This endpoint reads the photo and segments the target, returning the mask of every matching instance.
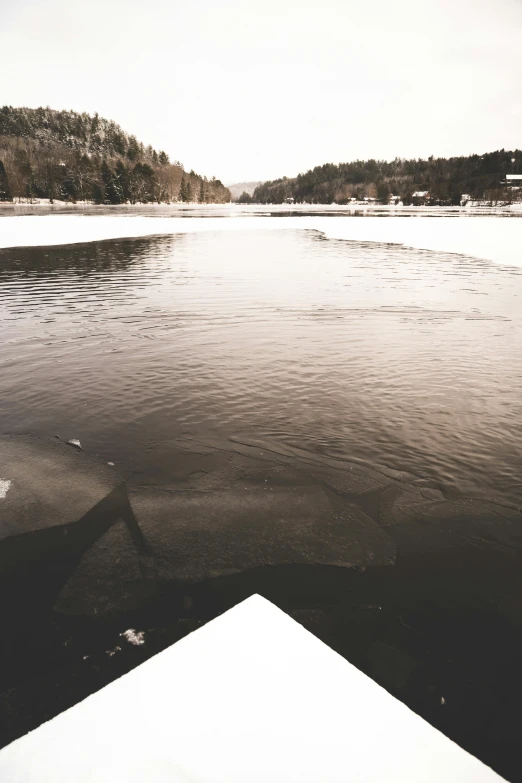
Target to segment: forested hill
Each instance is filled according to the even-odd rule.
[[[345,204],[351,199],[374,198],[386,204],[391,195],[398,196],[406,204],[412,203],[413,192],[428,191],[432,202],[458,204],[462,194],[468,194],[475,198],[502,198],[501,182],[507,173],[522,173],[522,151],[501,151],[465,157],[419,159],[407,160],[397,158],[391,162],[372,160],[318,166],[294,178],[287,178],[266,182],[255,189],[252,201],[259,203],[281,203],[288,198],[293,198],[296,202]]]
[[[202,177],[193,172],[187,173],[178,161],[170,162],[167,154],[144,145],[113,122],[95,115],[42,108],[34,109],[5,106],[0,109],[0,200],[10,200],[18,198],[43,198],[71,201],[92,201],[102,203],[195,201],[209,203],[222,203],[230,201],[230,193],[219,180]]]

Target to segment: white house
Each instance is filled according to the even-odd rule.
[[[421,205],[425,204],[429,201],[430,197],[430,191],[417,191],[412,194],[412,200],[415,205]]]
[[[512,189],[519,190],[522,186],[522,174],[506,174],[506,185]]]

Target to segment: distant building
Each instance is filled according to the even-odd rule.
[[[431,196],[429,191],[417,191],[412,194],[412,203],[415,205],[426,205],[429,201]]]
[[[522,174],[507,174],[506,177],[505,185],[512,190],[520,190],[522,186]]]
[[[293,197],[289,197],[289,198],[284,199],[284,203],[287,204],[293,204],[295,200]]]
[[[463,194],[461,195],[460,204],[461,206],[465,206],[470,200],[471,202],[471,195],[469,194]]]
[[[506,190],[504,192],[507,199],[507,203],[518,202],[522,200],[522,174],[506,174],[505,180],[500,182],[500,186]]]

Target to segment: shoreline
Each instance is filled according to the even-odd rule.
[[[186,202],[182,201],[164,202],[143,202],[115,204],[102,204],[91,201],[66,201],[35,198],[37,199],[19,199],[15,201],[0,201],[0,208],[40,207],[49,208],[63,208],[80,209],[92,207],[108,209],[129,208],[141,209],[146,208],[176,207],[197,208],[217,207],[239,209],[246,212],[273,209],[290,212],[295,211],[303,211],[328,210],[334,212],[358,212],[367,210],[372,211],[426,213],[473,213],[481,214],[485,211],[505,214],[522,212],[522,201],[511,204],[475,204],[463,206],[437,206],[380,204],[360,202],[347,204],[324,203],[309,203],[305,202],[293,204],[275,203],[258,203],[242,204],[238,202],[200,202],[196,201]]]

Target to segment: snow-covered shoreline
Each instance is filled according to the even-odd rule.
[[[229,217],[166,217],[115,215],[25,215],[0,217],[0,248],[64,245],[106,240],[161,235],[225,231],[295,230],[316,230],[329,239],[398,245],[418,249],[459,254],[505,265],[522,266],[522,220],[501,218],[490,216],[466,217],[420,215],[415,217],[343,216],[286,216],[278,217],[256,216],[236,216],[232,212]]]

